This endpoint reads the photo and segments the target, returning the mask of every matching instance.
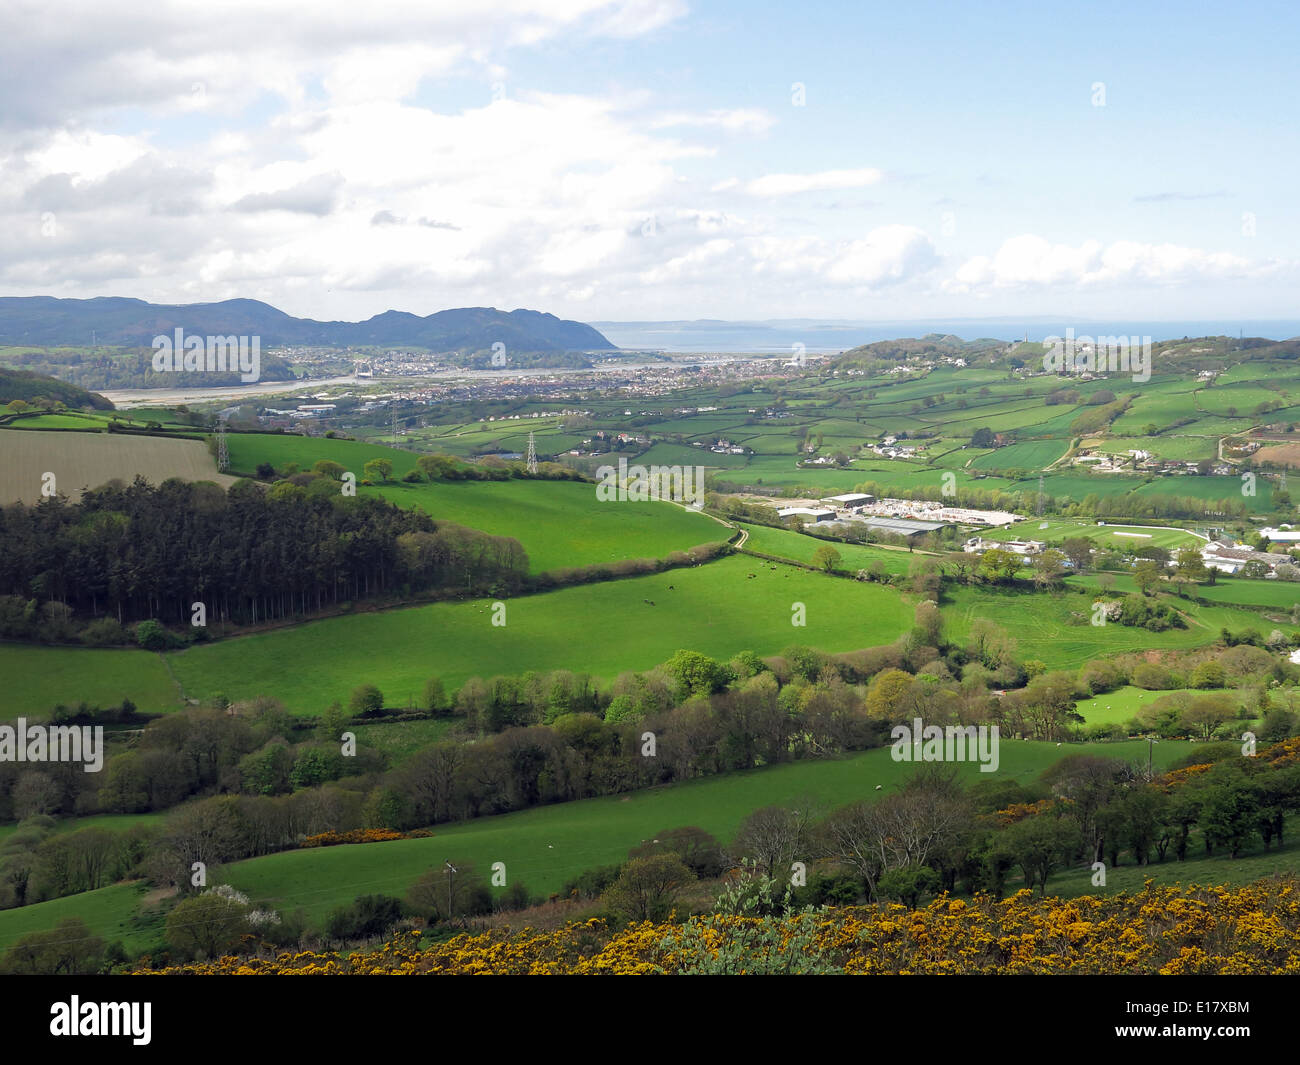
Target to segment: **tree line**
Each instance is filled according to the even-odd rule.
[[[27,636],[43,625],[53,627],[75,615],[125,623],[145,619],[192,624],[196,602],[204,605],[205,622],[255,623],[319,609],[342,601],[447,588],[470,594],[508,595],[521,587],[528,570],[527,556],[519,542],[436,521],[418,509],[405,510],[376,497],[343,495],[341,482],[317,473],[306,487],[286,482],[267,493],[251,481],[238,481],[227,490],[211,483],[170,479],[155,487],[139,476],[129,486],[117,481],[86,491],[76,504],[61,496],[0,508],[0,539],[7,545],[0,566],[0,637]]]

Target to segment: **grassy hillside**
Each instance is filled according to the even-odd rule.
[[[212,873],[213,882],[229,882],[256,900],[290,912],[301,908],[314,924],[361,893],[403,894],[420,874],[450,859],[486,872],[494,861],[505,861],[510,882],[523,881],[536,894],[556,893],[565,881],[586,869],[627,859],[627,851],[660,830],[694,824],[728,842],[746,815],[761,806],[811,801],[826,811],[855,799],[871,797],[900,785],[913,772],[910,764],[894,762],[887,749],[877,749],[839,760],[792,764],[698,780],[629,794],[548,806],[438,828],[431,838],[291,851],[237,863]],[[0,913],[0,950],[26,932],[47,927],[62,916],[75,913],[106,938],[148,939],[130,932],[142,895],[128,884]],[[973,762],[960,766],[966,781],[1003,777],[1031,781],[1063,754],[1054,744],[1019,741],[1002,743],[998,774],[982,774]],[[1146,761],[1146,744],[1138,741],[1115,744],[1086,744],[1068,750]],[[1156,747],[1156,764],[1167,765],[1193,747],[1185,742],[1168,742]]]
[[[31,372],[0,367],[0,408],[14,400],[31,401],[38,398],[61,402],[73,409],[88,407],[101,410],[113,410],[113,404],[102,396],[56,378]]]
[[[194,646],[162,657],[141,651],[34,647],[0,643],[0,662],[16,679],[0,692],[0,718],[47,711],[59,702],[117,703],[128,696],[145,711],[176,709],[180,704],[179,684],[187,698],[274,696],[298,713],[315,714],[365,682],[378,685],[390,706],[408,705],[435,674],[452,690],[470,676],[566,668],[610,679],[623,670],[650,668],[685,647],[725,660],[743,649],[772,655],[795,643],[837,653],[891,642],[912,625],[913,602],[894,588],[835,577],[739,555],[704,565],[638,578],[571,587],[507,602],[505,627],[493,627],[491,601],[446,602],[387,611],[360,612],[298,626]],[[1091,592],[1068,590],[1050,593],[956,585],[946,590],[941,605],[949,638],[960,643],[978,618],[993,621],[1017,639],[1019,657],[1040,659],[1053,669],[1076,669],[1094,657],[1142,649],[1195,647],[1215,641],[1224,627],[1234,631],[1265,625],[1290,633],[1298,626],[1244,609],[1162,597],[1189,618],[1188,628],[1156,632],[1116,624],[1090,625]],[[785,551],[810,538],[773,530]],[[793,626],[795,603],[803,603],[806,625]]]
[[[810,535],[771,527],[747,524],[742,527],[750,534],[744,545],[744,550],[812,565],[814,555],[818,548],[828,542]],[[891,574],[906,574],[913,559],[922,557],[907,551],[874,546],[833,542],[829,545],[840,554],[841,560],[836,569],[851,573],[859,569],[868,569],[878,562],[883,566],[885,572]]]
[[[38,646],[0,642],[0,673],[6,680],[0,688],[0,720],[10,720],[21,714],[44,720],[56,705],[76,706],[83,701],[92,706],[117,705],[129,697],[141,711],[150,713],[180,709],[180,694],[159,654],[142,650]]]
[[[360,492],[377,494],[404,508],[419,507],[436,519],[468,526],[496,535],[513,536],[525,546],[533,573],[632,558],[660,558],[705,542],[727,539],[731,532],[714,520],[672,504],[656,502],[603,502],[597,499],[594,484],[562,481],[536,481],[400,483],[400,477],[416,467],[417,454],[375,444],[319,438],[245,434],[230,437],[231,468],[250,472],[266,461],[282,471],[291,462],[306,470],[321,459],[338,462],[361,478],[366,461],[385,457],[394,464],[395,483],[359,488]]]
[[[744,649],[772,655],[795,642],[837,652],[890,642],[911,623],[912,612],[895,591],[782,566],[765,567],[752,558],[732,557],[702,566],[633,579],[575,587],[509,601],[505,627],[492,627],[490,601],[441,603],[423,607],[329,619],[296,628],[190,648],[168,658],[190,697],[274,695],[296,711],[315,713],[364,682],[377,684],[393,706],[419,694],[427,677],[438,674],[451,689],[470,676],[564,668],[610,678],[622,670],[650,668],[684,647],[724,659]],[[792,626],[794,603],[805,604],[806,627]]]
[[[1096,626],[1090,625],[1091,594],[1064,592],[1046,594],[970,587],[956,587],[946,591],[943,608],[950,638],[961,639],[977,619],[987,619],[1003,627],[1017,642],[1021,659],[1039,658],[1053,669],[1078,668],[1094,657],[1139,650],[1194,647],[1215,641],[1224,627],[1237,631],[1262,625],[1258,613],[1221,606],[1202,606],[1169,596],[1161,599],[1189,616],[1188,628],[1158,632],[1115,624]],[[1296,626],[1281,622],[1269,625],[1288,633],[1296,631]]]

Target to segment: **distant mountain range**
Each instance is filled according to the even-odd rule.
[[[100,345],[149,347],[154,337],[182,328],[186,334],[259,336],[262,346],[292,345],[342,348],[368,346],[427,349],[433,352],[487,351],[500,342],[510,352],[587,351],[615,350],[615,345],[592,326],[532,310],[501,311],[494,308],[465,308],[445,310],[426,316],[390,310],[362,322],[325,322],[296,318],[265,303],[247,298],[193,305],[156,305],[134,298],[104,297],[83,300],[46,297],[0,297],[0,346],[89,346],[93,340]]]

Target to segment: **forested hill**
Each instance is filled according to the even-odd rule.
[[[103,396],[49,376],[29,372],[0,368],[0,408],[15,400],[21,400],[31,403],[35,400],[43,399],[62,402],[69,408],[80,409],[88,407],[101,410],[113,410],[115,405]]]
[[[445,310],[424,317],[390,310],[362,322],[323,321],[295,318],[259,300],[237,299],[208,304],[156,305],[132,298],[108,297],[82,300],[47,297],[0,297],[0,345],[69,346],[100,345],[149,347],[154,337],[180,328],[190,334],[260,336],[262,345],[295,345],[339,348],[369,346],[422,348],[435,352],[464,352],[490,350],[498,342],[513,352],[614,350],[614,345],[592,327],[533,310],[500,311],[494,308],[465,308]]]

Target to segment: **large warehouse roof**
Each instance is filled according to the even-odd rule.
[[[952,523],[922,521],[907,519],[879,517],[872,517],[858,520],[855,524],[864,524],[871,528],[908,535],[937,531]]]

